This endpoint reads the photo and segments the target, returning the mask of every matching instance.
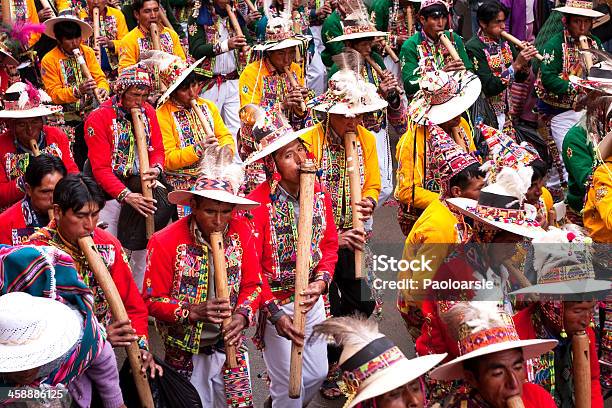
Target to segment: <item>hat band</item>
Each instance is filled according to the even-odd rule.
[[[449,81],[447,82],[440,88],[432,91],[428,90],[423,90],[431,106],[440,105],[449,101],[454,97],[458,95],[460,86],[458,82],[453,78],[449,76]]]
[[[387,350],[377,355],[356,368],[349,371],[344,369],[344,363],[342,367],[344,371],[343,376],[343,380],[347,386],[351,394],[355,394],[363,382],[374,374],[391,366],[406,357],[397,346],[393,346]],[[381,338],[387,341],[389,339]]]
[[[292,128],[285,126],[277,129],[273,132],[261,139],[259,143],[258,142],[258,147],[260,151],[280,138],[289,132],[292,132]]]
[[[233,191],[229,182],[221,180],[213,180],[205,178],[199,178],[196,182],[192,190],[193,191],[211,190],[224,191],[233,195]]]
[[[295,35],[295,32],[294,32],[290,30],[278,30],[276,31],[270,31],[266,32],[266,41],[269,42],[278,42],[291,38]]]
[[[473,333],[459,342],[459,346],[460,354],[463,355],[477,350],[487,346],[507,342],[520,340],[520,339],[514,326],[508,326],[506,327],[497,327]]]
[[[575,0],[568,0],[566,3],[566,7],[570,7],[584,9],[592,10],[593,6],[591,1]]]
[[[479,204],[472,210],[475,214],[482,218],[497,222],[517,224],[518,225],[526,224],[534,226],[539,226],[538,222],[531,220],[525,219],[525,210],[521,209],[507,209],[496,207],[492,207]]]
[[[554,283],[590,279],[594,279],[595,275],[592,264],[586,262],[582,263],[551,268],[547,273],[541,275],[541,276],[538,280],[538,284]]]
[[[356,24],[352,25],[348,24],[345,23],[344,27],[343,28],[343,34],[346,35],[354,34],[359,33],[364,33],[373,32],[375,31],[372,26],[368,24],[362,25],[364,24]]]
[[[11,111],[23,111],[32,109],[37,108],[41,106],[41,104],[30,100],[22,107],[19,106],[19,101],[13,101],[5,100],[4,103],[4,110]]]

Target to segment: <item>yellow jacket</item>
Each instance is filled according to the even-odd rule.
[[[397,179],[397,185],[395,191],[395,197],[402,203],[411,205],[412,197],[412,186],[415,185],[414,200],[414,207],[425,210],[431,202],[439,199],[439,193],[430,191],[423,187],[424,170],[424,126],[410,123],[407,130],[398,142],[396,150],[396,158],[398,162]],[[468,122],[462,118],[460,125],[470,140],[469,151],[471,152],[476,150],[472,137],[472,132]],[[414,136],[416,132],[417,137],[416,150],[416,165],[413,160]],[[431,153],[427,151],[428,157]]]
[[[165,154],[165,170],[180,170],[198,163],[202,153],[195,145],[206,137],[198,119],[192,108],[188,110],[180,108],[171,100],[167,100],[156,111],[162,135]],[[212,101],[198,98],[198,105],[202,106],[202,111],[207,118],[220,146],[228,145],[234,153],[234,139],[220,116],[218,109]]]
[[[583,210],[583,222],[594,242],[603,243],[612,243],[612,179],[610,175],[612,171],[612,157],[609,157],[604,163],[597,167],[593,175],[593,183],[587,193],[587,201]]]
[[[106,18],[100,18],[101,22],[101,32],[105,33],[109,40],[111,40],[115,48],[115,52],[118,53],[120,42],[128,33],[128,30],[125,18],[120,9],[108,6],[106,8]],[[83,20],[90,22],[91,20],[87,8],[83,8],[80,10],[79,17]],[[110,24],[114,19],[115,27],[105,27],[104,24]],[[93,33],[89,40],[93,46]]]
[[[54,104],[66,104],[78,102],[80,98],[75,97],[75,92],[82,80],[75,81],[74,78],[82,78],[82,74],[79,66],[74,56],[67,55],[58,47],[57,46],[43,57],[41,64],[42,79],[45,90],[51,98]],[[93,49],[81,43],[80,48],[91,74],[98,87],[110,92],[109,84],[97,60]]]
[[[125,68],[140,62],[140,53],[151,49],[150,39],[144,35],[140,28],[137,26],[128,33],[121,41],[119,45],[119,63],[118,70],[120,71]],[[161,50],[179,57],[183,60],[187,60],[182,47],[181,48],[180,40],[176,32],[164,26],[160,33],[160,40]]]
[[[258,105],[268,106],[270,103],[275,104],[280,100],[282,95],[274,94],[274,101],[268,101],[266,97],[262,104],[262,99],[264,95],[264,78],[271,77],[272,67],[263,59],[251,63],[245,67],[239,78],[240,102],[241,107],[251,103]],[[291,63],[291,70],[294,74],[299,85],[304,86],[304,75],[301,68],[296,62]],[[282,87],[278,86],[276,89],[277,92],[282,92]],[[280,76],[285,80],[286,76],[284,73]],[[285,84],[284,90],[288,88],[288,84]]]
[[[373,134],[363,127],[358,125],[357,134],[357,140],[361,145],[363,153],[363,166],[360,166],[360,171],[363,182],[362,185],[362,198],[369,197],[373,199],[377,202],[381,188],[381,182],[376,147],[376,140]],[[321,165],[321,161],[323,154],[323,147],[325,143],[325,134],[322,122],[308,129],[301,137],[308,149],[314,156],[319,166]],[[327,169],[321,169],[324,173]]]

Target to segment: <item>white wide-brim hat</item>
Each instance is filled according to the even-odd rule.
[[[295,37],[289,38],[276,42],[272,42],[255,45],[252,50],[259,51],[270,51],[279,50],[292,47],[299,46],[304,44],[308,44],[312,37],[308,35],[296,35]]]
[[[459,212],[485,224],[531,239],[535,238],[545,231],[540,227],[496,221],[481,217],[472,211],[477,207],[478,202],[472,199],[461,197],[455,197],[453,198],[447,198],[446,202]]]
[[[475,358],[498,352],[517,348],[521,348],[523,352],[523,359],[528,360],[537,357],[554,348],[559,341],[553,340],[531,339],[533,340],[518,340],[510,341],[488,345],[477,349],[440,366],[430,373],[431,378],[442,381],[447,381],[464,378],[464,373],[463,362]]]
[[[460,115],[471,107],[480,95],[482,87],[480,79],[475,75],[467,71],[463,73],[464,77],[460,80],[466,85],[463,86],[459,95],[455,96],[448,101],[439,105],[434,105],[429,108],[426,118],[434,124],[440,124],[450,120]]]
[[[410,360],[403,359],[374,374],[362,383],[355,397],[346,408],[351,408],[362,402],[384,394],[417,379],[429,371],[446,358],[447,354],[433,354],[415,358]]]
[[[19,61],[12,56],[9,51],[4,48],[4,46],[0,46],[0,63],[4,64],[5,65],[19,65]]]
[[[52,18],[44,22],[45,28],[44,34],[51,38],[56,39],[54,32],[54,26],[59,23],[66,22],[73,22],[78,24],[81,28],[82,39],[87,39],[92,35],[93,31],[92,27],[87,23],[85,21],[81,20],[74,16],[70,15],[64,15],[64,16]]]
[[[40,367],[61,357],[73,348],[81,337],[82,327],[82,321],[78,312],[58,301],[46,298],[35,297],[25,292],[11,292],[0,297],[0,372],[8,373],[22,371]]]
[[[339,42],[349,40],[363,39],[368,38],[382,37],[386,37],[390,34],[387,32],[383,32],[375,30],[376,31],[372,31],[358,32],[349,34],[345,34],[335,37],[327,42]]]
[[[206,57],[203,57],[192,64],[184,70],[181,73],[173,83],[169,85],[166,90],[159,99],[157,103],[157,107],[161,106],[180,85],[187,77],[190,74],[199,66]]]
[[[198,190],[194,189],[195,190],[177,190],[169,193],[168,196],[169,201],[173,204],[180,205],[189,205],[189,201],[193,196],[197,196],[235,205],[237,210],[247,210],[252,209],[260,205],[260,203],[233,194],[224,190],[208,189],[202,189]]]
[[[362,114],[373,112],[384,109],[388,106],[387,102],[381,98],[380,99],[370,104],[353,107],[346,103],[340,102],[324,102],[315,106],[313,109],[316,111],[332,114],[337,114],[349,117],[353,117]]]
[[[37,106],[39,107],[23,110],[0,110],[0,119],[15,119],[32,118],[46,116],[54,114],[59,112],[62,110],[62,106],[44,105]]]
[[[248,165],[253,163],[280,149],[295,140],[299,138],[308,131],[312,129],[307,128],[296,131],[290,131],[277,138],[272,142],[261,149],[255,152],[251,155],[244,161],[244,165]]]
[[[606,291],[612,289],[612,281],[597,280],[590,278],[588,279],[581,279],[569,281],[555,282],[538,284],[519,289],[510,293],[511,294],[539,294],[550,295],[567,295],[600,292]]]
[[[569,14],[582,16],[594,18],[598,18],[604,16],[605,14],[593,9],[576,7],[566,6],[561,6],[552,10],[560,12],[564,14]]]

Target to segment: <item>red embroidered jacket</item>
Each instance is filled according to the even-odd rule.
[[[590,373],[591,375],[591,408],[604,408],[600,379],[600,368],[599,361],[597,357],[596,342],[594,331],[588,326],[586,331],[590,341],[589,348],[591,367]],[[534,304],[520,311],[512,317],[519,336],[523,340],[534,339],[538,338],[535,329],[532,318],[536,304]]]
[[[85,138],[88,148],[88,155],[94,177],[100,186],[111,196],[116,199],[126,187],[119,178],[117,170],[121,168],[130,174],[134,163],[129,161],[130,155],[126,152],[120,151],[116,143],[128,143],[124,147],[128,149],[132,148],[135,155],[136,149],[135,141],[131,133],[131,123],[126,119],[117,120],[117,116],[113,103],[115,98],[110,98],[88,116],[85,122]],[[162,170],[165,158],[163,142],[159,125],[154,108],[149,103],[144,103],[143,107],[150,127],[149,158],[149,167],[159,166]],[[136,156],[132,155],[130,160],[134,160]],[[124,134],[121,130],[128,132]]]
[[[20,177],[24,174],[29,162],[29,153],[18,153],[15,143],[15,138],[9,130],[7,130],[0,135],[0,158],[1,162],[0,177],[0,208],[7,207],[13,204],[24,197],[24,193],[17,184]],[[47,126],[43,126],[43,131],[45,145],[40,152],[60,157],[66,167],[68,173],[79,173],[78,168],[73,159],[66,134],[58,128]]]
[[[142,348],[147,346],[148,330],[148,315],[146,307],[136,285],[126,256],[118,239],[109,233],[97,227],[94,231],[93,240],[103,260],[109,271],[124,304],[132,326],[140,338],[139,343]],[[94,297],[94,312],[99,321],[105,326],[111,322],[109,306],[103,293],[91,271],[81,250],[63,240],[57,230],[55,221],[51,221],[48,226],[40,229],[31,237],[29,244],[40,246],[53,246],[62,250],[72,257],[81,278],[92,290]]]
[[[195,354],[199,353],[199,344],[204,322],[190,323],[186,314],[189,304],[203,302],[207,300],[209,267],[212,257],[207,247],[196,243],[190,228],[191,216],[187,216],[159,231],[152,236],[148,245],[147,265],[144,280],[143,296],[151,316],[155,317],[164,328],[162,331],[165,343]],[[249,225],[242,219],[232,217],[228,230],[224,235],[224,244],[231,304],[235,312],[243,314],[251,322],[259,305],[258,297],[262,289],[261,266],[255,247],[255,239]]]
[[[273,220],[270,219],[271,204],[270,193],[270,182],[266,181],[248,195],[249,199],[259,202],[261,205],[252,210],[253,220],[257,233],[256,250],[261,256],[263,275],[267,278],[264,284],[261,300],[262,304],[267,304],[272,300],[282,301],[293,295],[295,291],[295,263],[297,228],[298,220],[284,220],[279,217]],[[311,272],[310,282],[322,279],[328,286],[331,282],[338,257],[338,235],[333,215],[331,201],[328,194],[322,192],[320,185],[315,183],[315,204],[313,226],[313,259],[315,263]],[[295,230],[288,243],[284,243],[280,236],[273,240],[271,227],[275,227],[278,236],[283,224],[292,223],[284,226]],[[290,259],[286,260],[284,266],[279,264],[283,263],[281,258],[284,251],[290,251]]]
[[[30,235],[35,232],[33,227],[27,227],[22,210],[22,201],[20,200],[0,214],[0,244],[13,245],[19,245],[23,243],[22,241],[27,241]]]

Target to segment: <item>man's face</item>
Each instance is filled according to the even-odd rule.
[[[425,32],[430,38],[435,39],[437,38],[437,33],[445,30],[448,20],[448,15],[441,14],[438,14],[427,17],[419,16],[419,20]]]
[[[55,171],[55,172],[47,174],[43,177],[39,186],[33,187],[26,183],[26,193],[31,199],[34,209],[40,213],[46,212],[53,207],[53,192],[56,185],[63,177],[60,172]]]
[[[330,126],[338,135],[342,136],[348,132],[352,132],[357,133],[357,128],[362,122],[362,115],[358,115],[354,117],[347,117],[343,115],[337,114],[330,114],[329,116]]]
[[[449,134],[451,134],[452,128],[457,127],[460,125],[461,121],[461,115],[455,117],[448,121],[447,121],[440,124],[438,125]]]
[[[490,266],[498,266],[510,259],[516,254],[516,245],[523,240],[522,236],[501,230],[495,234],[488,248],[489,260],[492,265]]]
[[[508,398],[522,395],[522,385],[526,379],[526,375],[524,364],[523,354],[521,349],[511,349],[483,356],[478,358],[477,367],[477,373],[473,373],[468,370],[464,371],[467,380],[478,392],[485,401],[493,408],[506,408]]]
[[[274,153],[274,159],[278,170],[281,175],[282,179],[287,181],[295,185],[298,185],[300,180],[300,166],[305,161],[307,152],[306,149],[300,141],[297,139],[280,149]]]
[[[460,197],[469,198],[477,201],[479,198],[481,189],[484,185],[484,178],[480,177],[473,177],[469,179],[469,184],[463,189],[458,186],[451,186],[451,197]]]
[[[98,7],[100,12],[101,12],[106,9],[107,1],[105,0],[87,0],[87,3],[90,11],[94,9],[96,7]],[[93,17],[92,13],[91,15],[90,13],[90,17]]]
[[[592,18],[582,16],[572,15],[566,17],[567,24],[567,28],[571,36],[576,39],[583,35],[588,35],[592,27]]]
[[[72,55],[73,54],[73,50],[78,49],[82,41],[82,36],[78,36],[78,37],[71,39],[61,38],[63,39],[57,40],[58,44],[61,49],[68,54]]]
[[[90,235],[92,234],[98,222],[100,209],[97,203],[93,202],[89,202],[76,212],[69,208],[65,213],[60,210],[59,206],[55,205],[55,216],[60,234],[69,242],[74,245],[76,245],[79,238]]]
[[[574,335],[577,332],[586,331],[587,328],[593,316],[593,310],[595,305],[595,301],[583,302],[579,302],[567,301],[563,303],[563,321],[565,330],[570,337]]]
[[[372,47],[373,41],[370,37],[365,39],[358,40],[352,41],[347,41],[347,45],[360,53],[363,57],[370,56],[372,52]]]
[[[267,53],[268,59],[277,72],[284,72],[284,67],[289,67],[295,58],[295,47],[289,47],[284,49],[269,51]]]
[[[133,108],[138,108],[142,107],[144,103],[147,99],[149,95],[149,90],[144,88],[129,87],[122,95],[121,98],[121,104],[124,109],[128,111]]]
[[[505,19],[506,17],[503,11],[500,11],[495,19],[486,24],[479,22],[479,25],[487,36],[495,39],[499,39],[502,31],[505,31]]]
[[[542,188],[544,187],[545,181],[544,179],[536,179],[531,185],[526,194],[526,202],[532,205],[537,205],[542,194]]]
[[[376,406],[380,408],[423,408],[424,404],[424,398],[419,379],[415,380],[382,395],[376,398]]]
[[[30,141],[33,140],[37,141],[42,131],[43,127],[43,119],[40,117],[33,118],[29,118],[17,119],[12,120],[14,131],[15,136],[19,143],[28,148],[30,148]]]
[[[159,4],[156,0],[145,1],[142,8],[138,11],[134,11],[134,15],[138,22],[141,27],[149,30],[150,25],[152,22],[157,23],[158,21],[159,8]]]
[[[224,231],[232,217],[232,212],[234,208],[233,204],[226,203],[206,198],[200,198],[196,201],[193,197],[190,201],[190,205],[192,209],[192,213],[196,221],[198,228],[205,238],[208,239],[211,233]]]
[[[190,106],[190,101],[194,99],[198,96],[198,87],[199,89],[198,83],[195,82],[190,85],[186,87],[180,88],[175,91],[172,96],[175,101],[182,106]]]

